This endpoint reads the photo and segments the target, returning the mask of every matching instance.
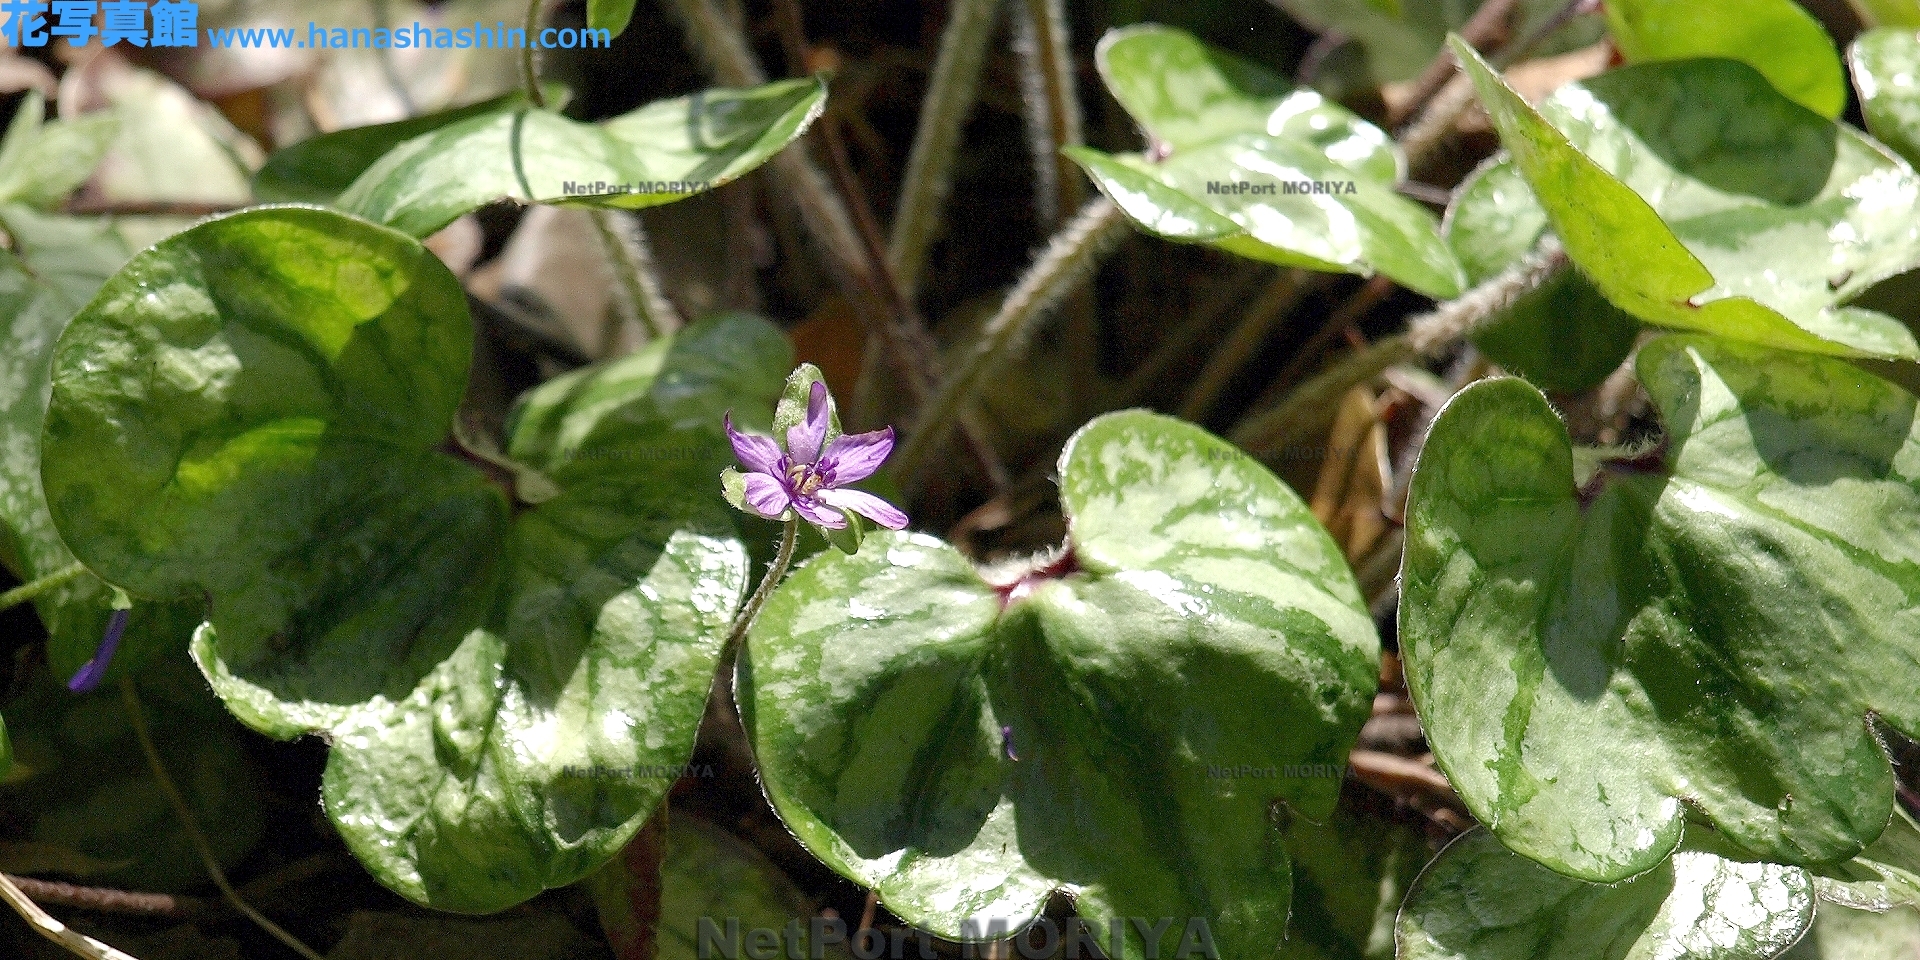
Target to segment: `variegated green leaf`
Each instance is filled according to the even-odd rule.
[[[1124,937],[1124,957],[1170,956],[1201,921],[1223,957],[1271,950],[1285,933],[1293,871],[1271,813],[1276,802],[1315,822],[1331,813],[1343,759],[1369,709],[1378,641],[1341,554],[1292,492],[1254,461],[1196,427],[1141,411],[1102,416],[1076,434],[1062,458],[1060,487],[1071,530],[1066,554],[983,575],[950,546],[925,535],[876,533],[857,556],[828,552],[801,567],[774,593],[742,652],[738,692],[770,799],[795,835],[837,872],[873,888],[895,914],[942,937],[980,939],[999,921],[1003,932],[1036,918],[1053,891],[1066,891],[1098,932],[1118,917],[1182,918],[1147,941],[1137,930]]]
[[[1468,46],[1454,43],[1518,168],[1525,175],[1570,255],[1607,299],[1647,322],[1799,351],[1855,356],[1920,357],[1913,334],[1891,317],[1845,305],[1877,282],[1920,263],[1920,176],[1869,139],[1786,99],[1752,68],[1738,61],[1709,59],[1635,65],[1563,88],[1536,110],[1513,92]]]
[[[1443,410],[1427,440],[1410,492],[1400,637],[1409,683],[1436,757],[1467,805],[1507,846],[1560,872],[1596,881],[1620,880],[1659,865],[1681,840],[1685,810],[1696,812],[1738,846],[1777,863],[1816,864],[1848,860],[1883,834],[1893,806],[1893,773],[1865,718],[1871,713],[1906,733],[1920,732],[1920,695],[1888,678],[1908,676],[1920,658],[1920,552],[1912,532],[1920,527],[1920,401],[1895,385],[1840,360],[1690,336],[1668,336],[1641,348],[1637,370],[1666,424],[1665,444],[1639,460],[1604,465],[1590,478],[1576,476],[1566,429],[1539,392],[1518,379],[1483,382],[1464,390]]]

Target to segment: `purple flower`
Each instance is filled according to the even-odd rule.
[[[68,686],[71,691],[78,693],[91,692],[100,684],[125,631],[131,612],[125,608],[112,610],[104,637],[95,654],[69,681]]]
[[[876,496],[846,487],[875,473],[894,447],[893,428],[859,434],[842,435],[826,443],[830,419],[827,388],[818,380],[811,385],[805,420],[789,429],[784,452],[772,438],[738,432],[727,417],[726,430],[737,458],[748,470],[744,477],[744,505],[748,511],[769,519],[784,519],[791,508],[809,522],[826,529],[838,530],[848,527],[848,512],[861,515],[888,529],[903,529],[909,520],[904,513]]]

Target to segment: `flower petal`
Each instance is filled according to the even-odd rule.
[[[844,529],[847,525],[847,519],[843,514],[829,506],[825,505],[821,498],[817,496],[796,500],[794,506],[802,516],[810,522],[825,529],[837,530]]]
[[[902,511],[878,497],[862,491],[850,489],[826,489],[818,492],[814,497],[836,508],[860,514],[888,529],[899,530],[907,526],[908,518]]]
[[[782,453],[773,438],[740,432],[733,427],[729,414],[725,419],[725,429],[736,457],[749,471],[778,476],[781,472],[777,465]]]
[[[785,485],[779,480],[762,473],[750,473],[745,476],[745,501],[749,509],[760,516],[770,519],[779,519],[783,517],[791,504],[791,497]]]
[[[874,474],[890,454],[894,446],[894,431],[890,426],[882,430],[858,434],[842,435],[831,442],[821,456],[821,467],[832,472],[833,484],[837,486],[859,481]]]
[[[69,690],[78,693],[90,692],[98,686],[104,677],[128,623],[131,610],[117,609],[111,613],[104,637],[95,654],[68,682]]]
[[[788,432],[788,454],[795,463],[812,464],[818,461],[829,425],[828,392],[824,381],[815,381],[811,387],[806,418],[804,422],[790,428]]]

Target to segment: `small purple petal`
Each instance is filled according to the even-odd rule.
[[[828,489],[817,492],[815,498],[841,510],[850,511],[864,516],[883,527],[899,531],[907,526],[908,518],[904,513],[882,499],[862,491],[850,489]]]
[[[782,454],[773,438],[735,431],[729,415],[725,418],[725,428],[734,452],[739,461],[752,472],[778,475],[780,471],[777,464]]]
[[[749,509],[761,516],[770,519],[780,519],[786,512],[791,501],[787,488],[780,480],[762,473],[745,474],[744,499]]]
[[[825,383],[817,380],[811,387],[806,418],[803,423],[790,428],[788,432],[788,454],[795,463],[812,464],[818,461],[829,423],[829,417],[827,400],[828,392]]]
[[[794,505],[797,511],[810,522],[825,529],[838,530],[846,528],[848,524],[845,515],[824,504],[819,496],[807,498],[794,500]]]
[[[70,680],[68,684],[70,690],[77,693],[91,692],[101,683],[124,633],[130,617],[130,610],[116,609],[111,613],[104,637],[95,654]]]
[[[842,435],[831,442],[821,456],[821,468],[832,472],[834,486],[838,486],[859,481],[872,475],[889,456],[894,446],[894,432],[890,426],[882,430],[858,434]]]

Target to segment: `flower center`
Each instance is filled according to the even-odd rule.
[[[790,485],[797,496],[810,497],[824,485],[825,479],[813,465],[801,464],[793,464],[788,467],[787,474]]]

